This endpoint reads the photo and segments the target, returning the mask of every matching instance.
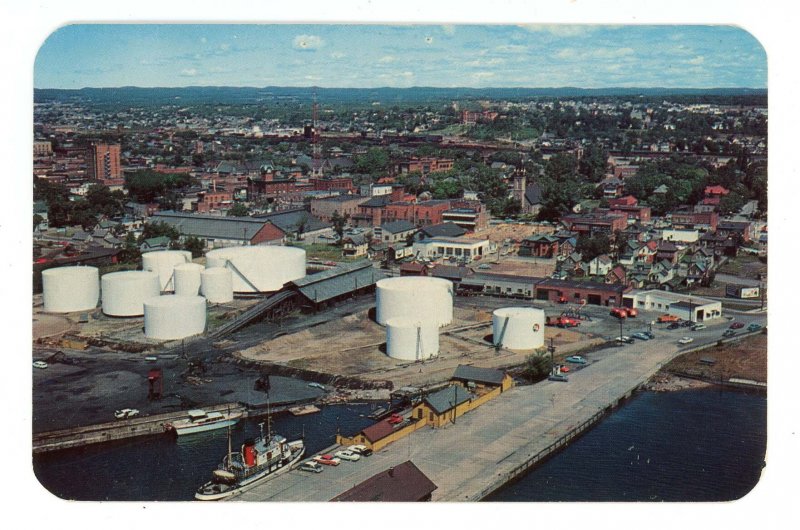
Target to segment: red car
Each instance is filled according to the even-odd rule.
[[[560,296],[557,301],[560,304],[565,304],[569,302],[565,296]]]
[[[638,316],[638,310],[635,308],[626,308],[627,317],[634,318]]]
[[[388,423],[392,425],[396,425],[402,423],[404,420],[402,416],[398,414],[392,414],[388,420]]]
[[[322,454],[324,455],[319,455],[312,458],[312,460],[320,464],[325,465],[334,466],[338,466],[341,462],[339,458],[337,458],[330,454]]]
[[[730,329],[740,329],[744,327],[744,323],[740,322],[734,322],[730,325]]]

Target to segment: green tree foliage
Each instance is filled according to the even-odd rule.
[[[141,257],[141,252],[140,252],[137,240],[133,233],[129,231],[124,241],[123,248],[117,258],[123,263],[138,263]]]
[[[144,170],[125,175],[125,185],[130,197],[137,202],[144,203],[153,202],[156,197],[163,195],[167,191],[190,185],[190,177],[186,174],[163,174],[149,170]]]
[[[86,200],[91,206],[91,211],[97,215],[103,215],[107,217],[118,217],[124,215],[124,206],[126,198],[123,192],[119,190],[113,192],[106,186],[98,184],[93,184],[88,189],[86,196]]]
[[[341,245],[345,226],[346,226],[349,215],[345,214],[343,217],[338,211],[334,211],[331,219],[334,229],[334,231],[338,237],[338,244]]]
[[[376,147],[368,149],[367,153],[355,157],[355,164],[354,171],[358,173],[374,175],[379,175],[385,173],[389,167],[390,159],[386,150]]]
[[[141,235],[138,242],[140,244],[145,240],[157,237],[165,236],[169,238],[171,242],[177,242],[180,236],[180,234],[176,228],[164,222],[154,222],[145,224]]]
[[[608,151],[600,144],[593,144],[584,150],[584,154],[579,163],[579,172],[590,182],[598,182],[603,179],[607,169],[608,159]]]
[[[608,254],[611,250],[611,242],[609,237],[603,234],[599,234],[595,236],[588,236],[580,235],[576,244],[576,251],[582,254],[582,260],[587,262],[602,254]]]
[[[237,203],[227,211],[227,216],[234,217],[244,217],[249,216],[250,212],[249,208],[245,204],[241,203]]]
[[[192,258],[197,258],[203,256],[206,246],[206,241],[195,236],[191,236],[186,238],[183,242],[182,249],[192,252]]]
[[[551,368],[551,362],[549,357],[537,354],[533,354],[528,356],[522,369],[522,376],[526,379],[532,382],[537,382],[543,380],[550,374]]]

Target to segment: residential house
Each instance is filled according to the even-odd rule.
[[[597,276],[605,276],[611,270],[613,263],[612,259],[606,254],[602,254],[587,262],[588,267],[587,271],[588,275]]]
[[[391,244],[400,242],[404,244],[411,237],[416,233],[417,229],[415,225],[408,221],[404,220],[399,220],[385,223],[374,229],[373,236],[375,240]]]
[[[621,264],[614,267],[605,275],[604,282],[608,284],[621,285],[627,285],[627,277],[625,268]]]
[[[528,257],[551,258],[560,255],[561,240],[553,235],[538,234],[523,239],[520,243],[518,255]]]
[[[359,234],[360,235],[347,235],[342,238],[342,246],[343,248],[342,253],[344,257],[353,258],[367,255],[368,247],[368,241],[364,236]]]

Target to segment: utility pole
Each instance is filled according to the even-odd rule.
[[[554,372],[554,355],[555,349],[554,342],[554,338],[550,337],[550,344],[547,349],[550,354],[550,374],[552,375]]]

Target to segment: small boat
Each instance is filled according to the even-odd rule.
[[[368,418],[373,419],[377,419],[381,416],[385,414],[387,412],[387,408],[380,407],[378,408],[368,415]]]
[[[262,422],[260,436],[254,440],[245,441],[240,452],[231,452],[230,429],[228,435],[228,453],[218,468],[212,472],[212,480],[202,485],[195,493],[195,500],[220,500],[236,495],[292,469],[299,463],[305,453],[305,448],[303,440],[287,441],[285,437],[269,433],[265,436]]]
[[[187,412],[189,418],[181,419],[164,425],[165,429],[169,431],[173,431],[178,435],[183,435],[207,431],[231,426],[237,423],[242,416],[242,412],[207,412],[201,409],[194,409]]]
[[[305,406],[300,406],[288,408],[289,412],[295,416],[299,416],[311,414],[315,413],[320,411],[320,409],[313,405],[303,405]]]

